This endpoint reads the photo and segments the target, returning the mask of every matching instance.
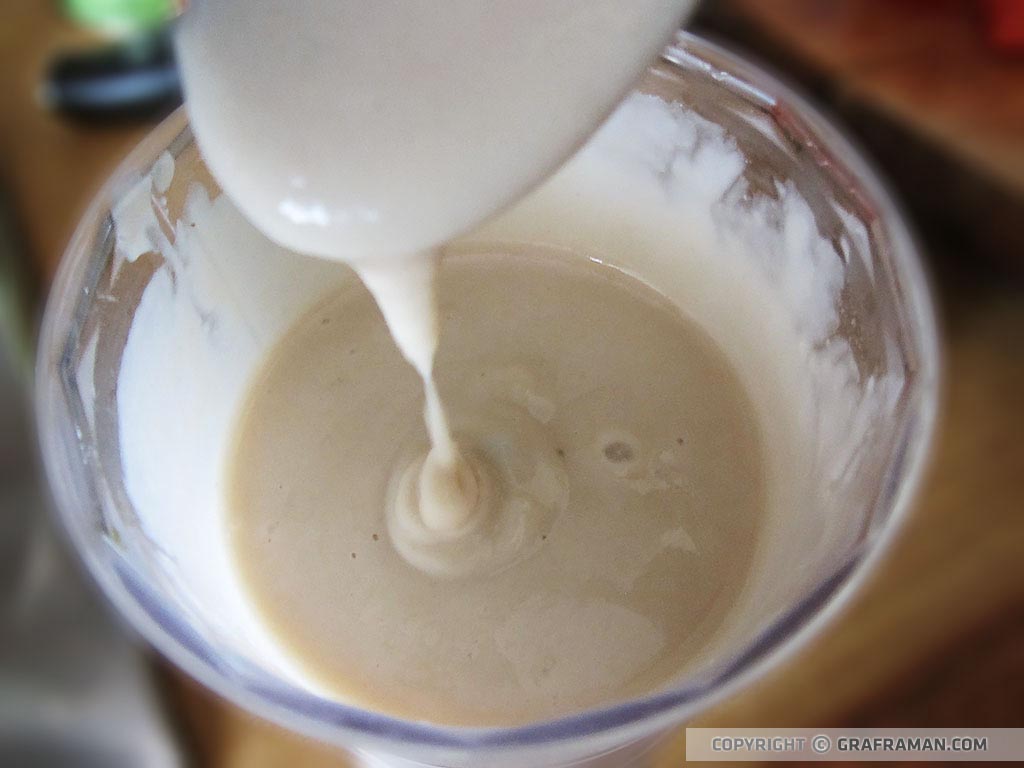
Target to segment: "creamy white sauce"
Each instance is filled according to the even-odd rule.
[[[770,452],[765,531],[753,579],[702,663],[725,657],[832,566],[858,532],[859,516],[847,516],[845,502],[871,458],[864,452],[879,419],[888,412],[903,383],[898,376],[861,375],[847,344],[832,335],[838,323],[834,300],[843,287],[843,270],[831,244],[818,234],[807,204],[789,186],[779,186],[777,199],[758,199],[753,207],[736,205],[745,162],[721,127],[650,96],[633,95],[577,156],[542,186],[505,213],[458,241],[459,248],[490,243],[539,243],[592,255],[639,276],[681,307],[714,337],[736,368],[754,403]],[[227,516],[222,481],[238,414],[251,376],[280,335],[318,300],[354,275],[343,267],[297,258],[262,239],[223,195],[211,202],[197,185],[190,190],[188,210],[168,236],[158,222],[176,217],[160,207],[163,195],[148,177],[138,186],[139,203],[115,212],[119,256],[127,260],[154,249],[167,260],[149,285],[132,324],[118,386],[121,447],[127,488],[148,538],[166,555],[165,569],[199,624],[224,637],[252,660],[312,690],[322,690],[282,650],[255,613],[234,568],[222,526]],[[672,540],[689,547],[685,531]],[[660,482],[653,466],[649,482]]]
[[[298,252],[355,262],[420,254],[451,239],[534,187],[571,154],[614,107],[667,42],[693,0],[447,0],[442,4],[399,0],[324,0],[284,5],[273,0],[194,1],[180,21],[176,37],[191,123],[212,172],[241,211],[271,238]]]
[[[482,513],[478,483],[481,470],[468,463],[452,437],[432,373],[438,321],[433,285],[438,255],[432,249],[504,207],[540,181],[584,139],[646,67],[678,25],[690,0],[588,0],[580,2],[450,0],[441,6],[388,2],[319,2],[283,12],[277,2],[197,2],[184,17],[176,38],[192,125],[211,170],[232,199],[261,231],[294,251],[350,262],[372,290],[400,349],[423,379],[431,448],[418,467],[417,507],[405,517],[419,515],[426,528],[448,536]]]

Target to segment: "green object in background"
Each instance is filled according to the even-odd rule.
[[[161,25],[170,19],[175,14],[178,3],[174,0],[61,0],[65,13],[76,22],[87,26],[120,33],[148,30]]]

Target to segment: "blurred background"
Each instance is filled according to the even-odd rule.
[[[897,542],[848,611],[816,642],[767,678],[702,717],[700,725],[731,727],[1024,727],[1024,0],[705,0],[690,28],[752,59],[805,92],[862,146],[897,194],[922,240],[939,302],[946,364],[944,411],[928,479]],[[213,766],[344,765],[340,755],[235,710],[151,655],[110,612],[84,577],[51,520],[37,466],[30,402],[34,336],[47,290],[67,241],[91,197],[127,151],[181,100],[164,22],[175,0],[3,0],[0,27],[0,766]],[[682,735],[657,758],[665,767],[681,763]]]

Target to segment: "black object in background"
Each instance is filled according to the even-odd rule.
[[[90,121],[148,119],[163,117],[182,103],[182,93],[169,30],[163,30],[129,38],[104,47],[58,54],[48,67],[40,92],[40,100],[45,107],[69,117]]]

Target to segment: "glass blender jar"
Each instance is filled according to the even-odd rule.
[[[506,728],[465,728],[406,721],[317,696],[286,677],[274,649],[260,644],[213,581],[227,581],[216,535],[190,523],[205,513],[200,487],[217,488],[217,425],[223,425],[261,350],[247,337],[231,337],[230,328],[259,318],[255,335],[269,340],[325,291],[349,277],[345,267],[266,256],[261,267],[280,277],[278,290],[251,290],[220,324],[197,319],[224,334],[202,364],[185,369],[175,363],[191,342],[159,319],[166,308],[158,299],[188,288],[189,272],[174,241],[206,225],[189,217],[197,195],[209,203],[221,194],[197,151],[184,111],[173,114],[132,153],[90,209],[69,246],[51,293],[41,334],[37,373],[37,415],[44,461],[60,518],[92,576],[134,629],[177,666],[225,698],[289,729],[356,752],[371,766],[624,766],[638,763],[660,736],[765,673],[815,637],[842,608],[892,540],[920,480],[936,418],[939,359],[934,316],[917,249],[899,212],[867,164],[842,136],[804,101],[764,73],[710,43],[682,32],[636,88],[700,117],[742,156],[742,170],[713,207],[722,221],[750,226],[749,236],[767,243],[793,236],[785,215],[774,216],[784,187],[811,212],[816,236],[833,246],[829,257],[841,265],[841,281],[801,299],[827,304],[838,319],[822,343],[842,345],[858,372],[858,402],[872,407],[846,409],[822,443],[822,455],[842,454],[843,467],[823,463],[793,470],[840,477],[818,508],[823,530],[783,589],[769,590],[727,655],[665,689],[634,700],[545,722]],[[140,484],[131,478],[139,451],[167,451],[167,480]],[[147,388],[164,393],[164,403],[146,429],[129,428],[138,408],[125,394]],[[253,229],[228,267],[247,273],[246,255],[269,247]],[[765,246],[756,268],[772,272],[779,254]],[[640,132],[628,139],[632,151],[650,138]],[[131,346],[143,351],[128,363]],[[778,302],[796,301],[781,291]],[[874,390],[885,380],[884,398]],[[829,445],[841,433],[843,446]]]

